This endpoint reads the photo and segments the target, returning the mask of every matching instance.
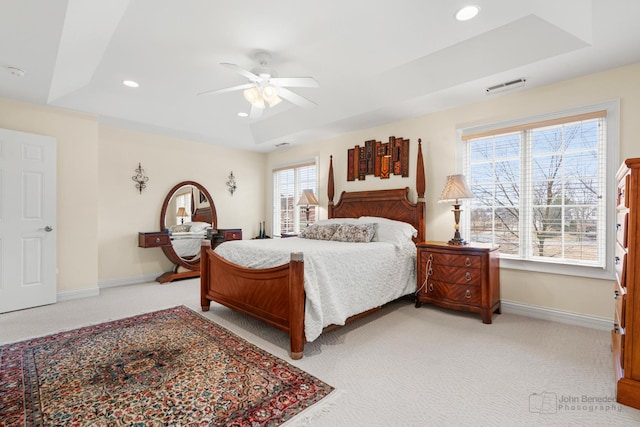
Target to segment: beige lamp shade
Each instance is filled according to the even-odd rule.
[[[179,207],[176,216],[179,217],[183,217],[188,216],[188,215],[185,208],[183,207]]]
[[[312,190],[310,189],[305,189],[302,194],[297,204],[297,205],[302,206],[315,206],[319,205],[319,203]]]
[[[447,181],[438,201],[439,202],[452,201],[456,201],[460,199],[466,199],[475,198],[475,196],[467,184],[465,176],[460,174],[456,175],[451,175],[447,177]]]

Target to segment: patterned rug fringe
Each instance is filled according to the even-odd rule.
[[[312,423],[323,415],[328,413],[337,406],[337,402],[339,399],[345,392],[341,390],[334,390],[330,394],[325,397],[319,402],[307,408],[298,414],[293,418],[285,422],[281,427],[306,427],[312,425]]]

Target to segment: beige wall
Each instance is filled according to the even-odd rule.
[[[57,138],[57,294],[81,295],[85,292],[97,292],[99,284],[134,282],[146,277],[152,277],[173,267],[160,249],[142,249],[137,247],[137,232],[158,230],[161,205],[168,191],[180,181],[191,180],[202,184],[212,195],[217,211],[219,228],[242,228],[246,237],[257,235],[265,204],[263,185],[265,155],[100,125],[96,116],[0,98],[0,127],[25,132],[51,136]],[[139,194],[132,179],[139,161],[150,179],[146,190]],[[231,197],[225,184],[231,170],[237,176],[238,190]]]
[[[479,103],[406,120],[264,155],[101,125],[95,116],[35,105],[0,98],[0,127],[56,137],[58,142],[57,176],[58,292],[73,292],[96,288],[99,283],[124,283],[159,273],[171,267],[160,249],[137,249],[137,232],[158,230],[161,205],[167,192],[181,180],[194,180],[205,186],[212,195],[218,212],[218,225],[222,228],[242,228],[246,239],[257,234],[259,220],[271,221],[271,167],[311,157],[319,158],[319,201],[326,207],[326,182],[329,156],[334,155],[336,192],[411,186],[410,197],[415,198],[415,165],[417,140],[422,137],[427,179],[427,238],[434,240],[447,240],[452,232],[450,206],[435,203],[446,178],[456,169],[456,128],[498,122],[615,99],[621,99],[620,158],[640,157],[640,146],[634,136],[640,134],[640,64],[629,66],[544,87],[505,95]],[[612,317],[611,281],[502,269],[502,299],[521,303],[595,316]],[[346,182],[346,150],[372,138],[385,141],[391,135],[412,140],[410,178],[392,177],[388,181],[370,177],[365,181]],[[146,190],[140,196],[131,178],[139,161],[145,169],[150,179]],[[232,198],[227,191],[225,183],[231,169],[237,177],[238,190]],[[326,209],[320,209],[320,218],[326,217]]]
[[[262,190],[264,173],[265,155],[215,146],[201,143],[100,125],[99,164],[99,207],[98,211],[99,261],[98,275],[101,282],[129,280],[169,270],[172,266],[159,248],[137,248],[137,233],[141,231],[156,231],[160,229],[160,216],[162,204],[169,191],[179,182],[188,180],[197,182],[205,187],[212,196],[216,209],[219,228],[242,228],[245,239],[258,234],[258,222],[263,219],[262,215],[265,198]],[[149,178],[146,189],[140,194],[136,189],[132,177],[139,161]],[[227,189],[226,182],[231,170],[236,177],[238,188],[232,197]]]
[[[329,155],[334,157],[336,196],[342,191],[378,189],[410,186],[415,201],[415,169],[410,170],[410,178],[393,177],[388,181],[368,176],[365,181],[346,182],[346,150],[369,139],[385,141],[392,135],[411,139],[411,166],[415,168],[418,138],[422,138],[427,182],[426,201],[426,218],[427,238],[431,240],[448,240],[453,233],[450,206],[436,202],[447,175],[456,172],[457,152],[456,128],[488,124],[582,106],[620,98],[621,109],[619,158],[640,157],[640,146],[636,137],[640,130],[640,64],[628,66],[552,85],[491,98],[483,102],[347,134],[305,146],[297,146],[269,154],[267,158],[266,183],[274,166],[313,156],[320,158],[319,201],[326,206],[326,179]],[[594,316],[611,317],[613,312],[612,295],[613,283],[609,281],[568,276],[503,269],[501,273],[502,299],[509,301]],[[267,184],[264,188],[271,198],[271,189]],[[321,210],[320,218],[326,217],[326,210]]]
[[[96,289],[98,278],[97,266],[98,262],[97,209],[98,191],[98,123],[92,115],[74,113],[0,98],[0,127],[25,132],[55,137],[57,141],[57,261],[58,268],[57,285],[58,293],[80,289]]]

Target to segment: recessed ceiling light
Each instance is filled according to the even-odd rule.
[[[248,113],[244,112],[239,112],[238,115],[240,117],[248,117]]]
[[[469,5],[460,9],[455,15],[457,20],[462,21],[466,21],[471,19],[475,17],[479,12],[479,7],[474,5]]]
[[[124,85],[128,87],[136,88],[140,86],[139,85],[137,82],[130,80],[125,80],[121,83]]]

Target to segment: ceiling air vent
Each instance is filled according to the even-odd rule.
[[[486,93],[490,94],[503,92],[514,89],[518,88],[523,87],[526,81],[523,77],[515,80],[503,83],[486,88]]]

